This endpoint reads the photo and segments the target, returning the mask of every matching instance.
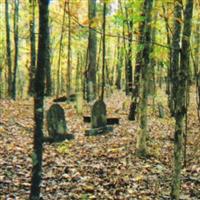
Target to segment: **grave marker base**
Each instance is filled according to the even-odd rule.
[[[95,128],[86,130],[85,132],[85,136],[95,136],[105,134],[111,131],[113,131],[113,127],[111,126],[104,126],[106,127]]]

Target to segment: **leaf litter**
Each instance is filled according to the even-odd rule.
[[[106,99],[108,116],[120,117],[120,125],[115,125],[113,131],[105,135],[93,137],[85,137],[84,134],[85,129],[91,126],[88,124],[84,124],[81,116],[77,114],[73,104],[61,104],[65,110],[68,129],[70,133],[75,134],[75,140],[60,143],[44,145],[43,162],[43,178],[41,186],[42,199],[46,200],[65,199],[75,200],[77,199],[86,200],[90,199],[115,200],[164,200],[170,199],[170,187],[172,174],[173,158],[173,144],[174,120],[170,117],[167,105],[166,98],[162,97],[165,108],[166,115],[164,119],[159,119],[149,105],[149,129],[148,150],[151,156],[147,159],[138,158],[135,152],[137,131],[139,127],[137,122],[131,122],[127,120],[130,101],[130,97],[125,97],[123,93],[118,92]],[[1,109],[0,126],[0,199],[15,199],[22,200],[28,199],[30,190],[30,186],[32,163],[32,141],[34,121],[33,120],[33,99],[19,101],[1,100],[0,105]],[[200,199],[200,145],[199,124],[195,110],[195,98],[191,98],[191,102],[188,119],[188,128],[187,167],[182,170],[182,187],[181,200],[193,200]],[[45,110],[47,110],[52,103],[52,98],[45,100]],[[90,110],[90,106],[84,106],[85,113],[89,114]],[[46,128],[44,132],[46,135]]]

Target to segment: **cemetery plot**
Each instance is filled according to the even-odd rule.
[[[47,112],[47,128],[49,136],[48,137],[44,137],[44,141],[49,142],[59,142],[64,140],[67,139],[69,140],[74,138],[75,137],[71,134],[68,134],[67,131],[67,124],[65,118],[65,114],[64,110],[61,106],[57,104],[53,104],[49,109]]]
[[[97,135],[106,133],[113,130],[112,126],[107,126],[107,118],[106,105],[103,100],[97,100],[94,104],[91,111],[91,129],[85,131],[85,135],[88,136],[95,136]]]

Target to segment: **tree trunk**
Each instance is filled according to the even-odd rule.
[[[132,76],[132,34],[133,22],[134,21],[130,20],[127,22],[128,30],[128,48],[127,57],[126,70],[127,70],[126,72],[127,76],[126,80],[127,84],[125,85],[127,85],[126,92],[127,96],[131,91],[132,93],[132,81],[133,83]]]
[[[96,9],[96,0],[88,0],[88,12],[89,24],[89,28],[88,47],[88,66],[87,79],[88,77],[87,84],[87,100],[90,101],[94,100],[96,97],[96,55],[97,47],[96,42],[96,30],[94,30],[96,26],[95,25]]]
[[[141,86],[141,99],[139,103],[140,113],[140,130],[137,137],[137,152],[139,156],[146,156],[147,152],[146,146],[147,128],[147,113],[148,93],[148,75],[150,64],[151,41],[151,12],[152,8],[153,0],[146,0],[144,1],[145,25],[143,30],[144,36],[144,43],[143,56],[141,68],[141,79],[142,77]]]
[[[67,5],[66,0],[64,4],[63,15],[62,23],[61,32],[60,38],[59,49],[58,61],[57,72],[57,90],[56,95],[58,98],[61,91],[61,68],[60,63],[61,65],[62,49],[62,44],[64,31],[65,21],[66,5]]]
[[[17,0],[15,0],[14,5],[15,3],[14,19],[14,42],[15,46],[14,63],[13,79],[12,86],[12,99],[16,99],[17,88],[16,83],[17,74],[18,64],[18,49],[19,51],[18,46],[18,29],[19,13],[19,1]]]
[[[6,58],[8,69],[8,96],[11,97],[12,95],[12,67],[11,50],[11,45],[10,34],[10,30],[9,13],[9,1],[7,0],[5,0],[5,11],[6,27],[6,48],[7,58]]]
[[[134,87],[132,91],[132,102],[130,108],[128,119],[132,121],[136,119],[136,115],[138,110],[139,102],[140,87],[141,79],[142,60],[143,56],[143,51],[141,48],[142,45],[143,47],[145,43],[144,38],[145,20],[143,20],[139,25],[139,36],[137,40],[138,40],[138,50],[136,56],[136,60],[134,76]],[[142,11],[141,16],[144,16],[145,14],[145,5],[146,7],[145,3],[143,6],[143,10]]]
[[[200,24],[198,24],[200,23],[196,24],[195,37],[195,44],[197,45],[195,49],[195,56],[194,69],[196,85],[196,90],[197,100],[196,98],[197,104],[197,112],[199,120],[200,122],[200,72],[199,68],[200,64],[199,65],[200,58],[199,60],[200,46]],[[200,21],[200,17],[199,18],[198,16],[198,21]],[[200,16],[200,12],[199,11],[199,16]]]
[[[71,20],[70,5],[70,0],[68,0],[67,7],[68,5],[68,55],[67,70],[67,96],[69,96],[71,92]]]
[[[176,85],[175,102],[175,117],[176,125],[174,137],[174,172],[172,181],[171,198],[172,199],[179,200],[180,198],[181,174],[181,170],[183,162],[183,138],[185,126],[184,127],[185,117],[187,112],[186,107],[186,102],[189,77],[189,69],[190,47],[190,40],[192,23],[193,5],[193,0],[187,0],[185,9],[184,14],[184,22],[182,42],[181,56],[179,69],[177,69],[176,74],[177,78],[179,78],[175,81],[178,82],[177,86],[174,82],[175,87]],[[177,1],[175,6],[175,19],[176,21],[180,19],[181,15],[181,8],[179,3],[181,2]],[[180,23],[179,26],[181,26]],[[174,45],[173,48],[175,47]]]
[[[125,67],[124,65],[125,73],[125,85],[124,83],[125,87],[125,91],[127,91],[127,80],[126,82],[127,78],[126,80],[127,75],[126,72],[127,72],[126,68],[127,70],[127,59],[128,55],[126,42],[125,27],[125,20],[123,20],[122,31],[123,41],[124,53],[123,51],[124,57],[124,63]],[[122,1],[120,0],[118,0],[118,4],[120,8],[121,12],[123,16],[125,15],[123,9]]]
[[[106,34],[105,36],[106,30],[106,3],[104,0],[103,7],[103,21],[102,28],[103,32],[102,39],[102,85],[101,96],[100,98],[103,102],[104,97],[104,93],[105,81],[105,69],[106,65],[105,67],[106,63],[106,43],[105,38]]]
[[[122,47],[120,45],[120,37],[118,34],[118,38],[117,43],[118,43],[117,50],[117,64],[116,69],[117,67],[116,73],[117,71],[117,76],[115,84],[118,90],[122,89],[121,88],[121,76],[122,72],[123,58],[123,54],[122,56],[123,51]]]
[[[179,88],[177,78],[180,65],[179,61],[180,59],[180,44],[181,24],[180,22],[182,18],[182,5],[181,7],[182,0],[176,0],[175,2],[174,15],[174,31],[172,37],[172,44],[171,65],[171,74],[172,86],[171,97],[171,101],[173,108],[173,117],[175,113],[176,104],[175,100],[176,89],[178,89]],[[182,142],[183,120],[182,116],[177,115],[176,120],[176,128],[174,138],[175,136],[174,155],[174,167],[175,169],[173,177],[172,188],[171,195],[171,199],[178,199],[180,194],[180,176],[182,160],[182,149],[179,150],[178,148],[182,148]]]
[[[164,16],[166,32],[167,36],[167,45],[170,47],[169,50],[168,54],[169,64],[167,71],[167,82],[166,93],[168,96],[168,106],[170,110],[171,115],[173,115],[173,103],[171,95],[172,95],[172,68],[171,70],[172,65],[171,61],[172,57],[172,51],[171,46],[172,40],[170,36],[171,35],[169,22],[168,15],[168,8],[167,10],[165,6],[163,2],[162,7]]]
[[[46,61],[46,65],[45,70],[46,70],[45,74],[46,80],[46,88],[45,95],[47,96],[51,96],[52,91],[52,87],[51,72],[51,63],[50,54],[51,50],[50,43],[49,25],[49,22],[47,25],[47,33],[46,37],[47,43]],[[47,15],[49,15],[49,11],[47,10],[48,11]]]
[[[30,20],[30,25],[29,23],[30,31],[30,60],[30,64],[29,79],[30,77],[29,84],[29,90],[28,92],[30,96],[33,96],[35,92],[34,91],[35,79],[36,61],[36,53],[35,36],[35,2],[36,4],[35,0],[29,0],[29,4]]]
[[[174,32],[172,38],[172,46],[171,65],[171,79],[173,84],[171,94],[171,98],[170,102],[171,102],[170,108],[171,106],[172,116],[173,114],[176,106],[175,103],[175,98],[176,90],[178,87],[178,81],[177,83],[178,75],[177,71],[178,72],[180,64],[180,39],[181,29],[181,25],[180,21],[182,17],[182,0],[176,0],[175,3],[174,23]]]
[[[33,166],[32,171],[31,188],[30,199],[33,200],[39,200],[40,198],[40,187],[42,176],[42,164],[43,142],[43,128],[44,106],[44,101],[45,79],[45,74],[47,66],[46,58],[48,55],[48,40],[47,35],[49,34],[48,29],[48,7],[49,1],[47,0],[40,0],[39,3],[39,33],[38,52],[38,56],[36,73],[35,82],[35,87],[34,110],[34,121],[35,119],[34,134],[33,155],[32,154]]]

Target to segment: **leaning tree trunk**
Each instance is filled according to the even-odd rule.
[[[48,7],[49,1],[47,0],[40,0],[39,3],[39,33],[38,52],[38,56],[36,73],[35,82],[35,87],[34,110],[34,121],[35,119],[34,134],[33,155],[32,154],[33,166],[32,171],[31,188],[30,199],[33,200],[39,200],[40,198],[40,187],[42,176],[42,164],[43,142],[43,128],[44,106],[44,101],[45,79],[45,68],[47,67],[46,56],[48,56],[48,37],[47,39],[48,31]]]
[[[12,95],[12,67],[11,50],[11,45],[10,34],[10,30],[9,13],[9,1],[7,0],[5,0],[5,11],[6,27],[6,48],[7,58],[6,58],[8,69],[8,96],[11,97]]]
[[[14,19],[14,43],[15,47],[14,58],[14,67],[13,74],[12,91],[12,99],[14,99],[15,101],[16,97],[17,88],[16,85],[17,72],[18,66],[18,49],[19,51],[18,46],[18,29],[19,13],[19,1],[17,0],[15,0],[15,4]]]
[[[184,23],[181,53],[180,66],[178,70],[177,68],[176,75],[178,79],[175,81],[179,83],[177,85],[173,82],[176,88],[175,99],[175,118],[176,124],[174,138],[174,172],[172,182],[171,199],[179,200],[180,198],[181,174],[181,170],[183,162],[183,138],[185,126],[184,125],[186,115],[187,111],[186,107],[187,101],[186,103],[189,75],[189,69],[190,47],[190,40],[192,23],[193,5],[193,0],[187,0],[186,5],[186,7],[184,13]],[[177,1],[175,6],[175,21],[180,20],[181,15],[181,8],[179,3],[181,2]],[[177,48],[177,46],[173,46],[173,48]],[[180,21],[178,26],[180,27]]]
[[[148,75],[150,65],[150,61],[151,43],[151,14],[153,2],[153,0],[146,0],[144,1],[145,25],[143,30],[144,36],[144,47],[142,55],[143,55],[142,66],[141,64],[142,69],[141,74],[141,99],[139,103],[140,113],[140,131],[138,132],[137,139],[137,147],[136,145],[138,155],[141,156],[146,156],[147,152],[146,146],[147,128],[147,113],[148,93],[148,79],[149,73]]]
[[[88,66],[87,79],[88,77],[87,84],[87,100],[90,101],[94,100],[96,96],[96,53],[97,49],[96,40],[96,30],[94,30],[95,28],[95,20],[94,22],[96,15],[96,0],[88,0],[88,12],[89,24],[89,28],[88,47]]]
[[[35,92],[34,91],[35,78],[36,62],[36,53],[35,36],[35,2],[36,4],[35,0],[29,0],[29,4],[30,20],[29,24],[30,30],[30,63],[29,80],[29,87],[28,92],[30,96],[33,96]]]

